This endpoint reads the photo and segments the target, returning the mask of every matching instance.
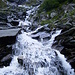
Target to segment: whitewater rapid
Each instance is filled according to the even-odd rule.
[[[54,33],[49,41],[48,40],[46,45],[44,45],[40,40],[40,42],[34,39],[32,39],[30,35],[35,32],[39,30],[38,29],[42,27],[42,26],[38,28],[34,31],[28,32],[29,33],[25,32],[22,32],[22,34],[20,34],[17,36],[17,40],[16,42],[12,47],[12,51],[13,49],[12,53],[13,55],[12,60],[9,66],[1,68],[0,69],[0,75],[74,75],[74,68],[73,70],[68,62],[66,62],[66,57],[65,59],[64,55],[60,54],[60,52],[56,50],[51,48],[51,47],[56,36],[60,34],[61,30],[58,30]],[[23,22],[24,21],[20,21],[19,26],[23,25],[27,25],[27,26],[31,25],[31,22],[28,21],[28,19],[30,15],[33,12],[34,13],[38,7],[34,7],[34,8],[26,12],[29,14],[27,15],[25,21]],[[23,65],[19,64],[17,59],[18,59],[19,56],[22,56],[24,61],[23,63],[24,63]]]
[[[74,75],[74,71],[75,70],[71,69],[71,67],[68,62],[67,63],[65,57],[56,50],[51,48],[51,46],[55,37],[60,34],[61,30],[57,30],[55,34],[52,35],[51,39],[50,39],[48,44],[46,46],[44,45],[40,42],[36,40],[31,38],[28,33],[24,32],[22,34],[18,35],[16,43],[13,45],[14,54],[13,56],[13,60],[11,62],[10,66],[2,68],[0,68],[0,75]],[[29,64],[29,68],[28,66],[25,70],[24,67],[19,64],[17,59],[19,56],[23,56],[24,60],[25,58],[27,62],[28,61],[26,64]]]

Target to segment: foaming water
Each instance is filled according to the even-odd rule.
[[[17,40],[17,41],[13,47],[14,52],[13,59],[10,65],[10,66],[2,68],[0,68],[0,75],[74,75],[74,71],[69,64],[70,63],[67,63],[65,58],[64,56],[59,53],[61,52],[55,51],[57,50],[51,48],[53,41],[56,36],[60,34],[61,31],[59,30],[57,31],[56,32],[56,33],[52,35],[52,38],[50,39],[48,44],[47,45],[43,45],[42,43],[37,41],[37,40],[31,38],[28,34],[29,33],[23,32],[22,34],[18,35]],[[24,60],[23,64],[24,63],[25,64],[21,65],[19,64],[17,59],[19,56],[23,56]]]

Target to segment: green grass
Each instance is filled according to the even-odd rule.
[[[49,28],[51,29],[55,28],[55,26],[53,20],[43,20],[45,21],[41,21],[41,25],[49,24]]]
[[[70,16],[75,15],[75,9],[70,12],[69,13]]]
[[[6,7],[6,4],[1,0],[0,1],[0,8]]]

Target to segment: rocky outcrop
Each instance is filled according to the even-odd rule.
[[[19,25],[20,20],[23,20],[23,22],[26,16],[26,9],[22,7],[14,6],[15,5],[11,6],[9,6],[5,8],[7,9],[3,8],[4,9],[0,8],[0,29],[4,29],[5,28],[6,29],[10,27],[10,28],[14,26],[15,26],[15,27]]]
[[[55,23],[56,27],[62,29],[62,33],[63,32],[73,27],[75,27],[75,19],[74,21],[75,17],[73,16],[74,17],[69,16],[71,17],[64,18],[63,20],[61,19],[60,21],[56,21]]]
[[[16,35],[17,35],[21,28],[17,28],[19,29],[10,29],[4,30],[0,30],[0,46],[6,45],[10,45],[14,43],[15,43],[16,39]]]
[[[63,32],[55,38],[55,43],[54,41],[53,47],[57,49],[63,54],[66,56],[67,60],[75,70],[74,62],[75,63],[74,59],[75,57],[75,27],[71,28],[70,29]]]
[[[35,6],[39,4],[39,3],[43,1],[44,0],[35,0],[37,1],[33,0],[6,0],[12,3],[15,3],[19,5],[27,3],[25,4],[29,4]]]
[[[21,28],[16,28],[18,29],[10,29],[4,30],[0,30],[0,67],[4,66],[8,66],[10,63],[12,58],[11,53],[12,55],[12,44],[14,44],[16,40],[16,37]]]
[[[7,55],[0,60],[0,67],[3,66],[9,66],[12,59],[12,55],[10,54]]]
[[[38,28],[34,31],[31,33],[31,37],[34,39],[38,39],[36,40],[44,42],[45,40],[45,42],[49,40],[50,40],[51,36],[54,31],[55,30],[50,31],[52,30],[47,26],[49,25],[46,25],[42,26]]]
[[[11,3],[9,4],[8,2],[7,6],[4,7],[6,8],[0,8],[0,67],[7,66],[9,65],[12,59],[12,54],[11,56],[12,52],[12,44],[14,44],[15,43],[17,34],[20,32],[21,28],[21,27],[18,26],[20,21],[20,20],[24,20],[26,16],[26,9],[21,7],[16,6],[18,5],[12,5]],[[11,0],[9,1],[13,2],[16,0]],[[18,0],[15,1],[17,2]]]
[[[0,67],[6,66],[10,65],[11,59],[12,61],[12,55],[11,57],[12,51],[12,47],[11,46],[7,47],[9,46],[2,46],[4,47],[0,47]]]

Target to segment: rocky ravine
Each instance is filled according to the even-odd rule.
[[[27,10],[31,9],[27,7],[28,8],[23,7],[19,7],[18,4],[24,4],[26,2],[28,4],[31,2],[27,0],[28,1],[24,0],[15,0],[17,1],[13,0],[3,0],[4,1],[3,3],[2,0],[0,2],[6,6],[1,7],[0,5],[0,67],[7,66],[9,65],[12,59],[12,46],[15,42],[16,40],[16,36],[21,33],[21,29],[22,29],[26,31],[26,26],[21,27],[23,26],[19,26],[20,21],[24,22],[23,21],[25,20],[27,13],[26,15],[26,10]],[[42,1],[37,1],[35,5],[34,4],[34,0],[31,1],[33,1],[32,4],[33,6],[37,6],[39,3],[40,2]],[[30,28],[32,28],[31,26]]]
[[[10,6],[9,4],[7,5],[6,6],[2,8],[1,6],[0,9],[0,67],[1,67],[5,66],[3,65],[8,66],[12,59],[12,44],[14,44],[16,40],[16,37],[18,33],[18,32],[23,28],[18,26],[20,20],[24,20],[24,19],[26,15],[26,10],[21,8],[14,5],[12,6],[13,5]],[[2,2],[2,1],[0,2],[4,4],[6,4]]]
[[[15,43],[17,33],[18,33],[20,29],[21,31],[21,28],[23,28],[18,26],[20,20],[24,20],[24,19],[26,16],[26,9],[21,9],[23,8],[16,7],[17,5],[18,4],[19,4],[18,0],[16,0],[16,5],[15,7],[14,5],[15,1],[15,0],[7,0],[12,3],[13,3],[12,5],[7,7],[7,8],[2,9],[0,8],[1,9],[0,14],[0,34],[3,34],[5,32],[7,33],[4,35],[0,35],[0,42],[3,44],[0,44],[0,67],[1,67],[5,66],[3,65],[8,66],[12,58],[12,49],[11,45]],[[64,10],[68,11],[67,13],[67,17],[64,18],[60,16],[60,20],[59,20],[54,21],[53,25],[54,24],[56,29],[62,29],[62,31],[60,35],[55,38],[55,41],[52,47],[57,49],[58,50],[63,54],[66,56],[67,60],[75,70],[75,64],[74,66],[75,60],[75,14],[71,15],[68,14],[71,10],[67,8],[68,9],[63,8],[64,12],[66,11]],[[52,33],[51,34],[52,29],[50,29],[50,25],[45,25],[45,26],[39,29],[39,31],[36,31],[38,32],[32,34],[31,37],[35,39],[40,40],[40,38],[39,37],[43,35],[45,35],[45,36],[41,38],[45,38],[45,40],[51,39],[47,37],[49,36],[50,37]],[[34,15],[30,20],[32,21],[33,19],[33,25],[40,24],[40,22],[39,24],[40,20],[38,16],[36,15]],[[42,20],[49,19],[49,18],[46,14],[46,18],[43,14],[41,15],[40,15]],[[75,9],[74,6],[75,8],[75,4],[74,4],[70,6],[74,8],[72,9]],[[30,27],[32,31],[33,29],[34,31],[35,26],[34,27]],[[40,0],[38,1],[42,1],[44,0]],[[48,35],[45,34],[49,33],[48,34]],[[53,32],[55,31],[54,29]],[[36,5],[38,5],[37,3]],[[35,6],[34,4],[33,6]],[[43,32],[44,30],[44,34]],[[5,39],[5,43],[4,41]],[[28,3],[29,5],[29,2]],[[14,32],[11,32],[12,31]],[[14,41],[11,41],[12,40]]]
[[[57,28],[62,29],[62,30],[61,34],[56,37],[55,40],[54,45],[53,43],[53,48],[57,49],[58,50],[63,54],[64,54],[67,59],[67,60],[75,70],[75,64],[74,66],[75,60],[75,13],[72,12],[75,11],[75,8],[73,8],[75,5],[75,4],[70,4],[70,7],[74,9],[72,9],[68,8],[63,10],[67,11],[65,10],[69,11],[67,12],[67,16],[66,17],[62,19],[62,18],[59,19],[61,20],[57,22],[56,25]],[[68,6],[69,6],[69,5],[68,4]]]

